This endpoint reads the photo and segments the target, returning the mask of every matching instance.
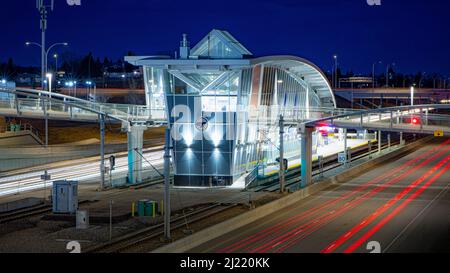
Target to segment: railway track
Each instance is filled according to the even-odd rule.
[[[2,213],[0,215],[0,224],[4,224],[10,222],[34,216],[42,215],[48,213],[52,211],[52,206],[49,204],[43,204],[35,206],[21,209],[10,212]],[[83,200],[85,201],[80,201],[79,204],[83,204],[87,203],[94,202],[96,201]]]
[[[128,251],[132,251],[134,249],[138,249],[156,238],[158,238],[164,234],[164,224],[162,223],[124,235],[104,244],[87,249],[86,252],[91,253],[116,253]],[[171,220],[171,230],[172,232],[194,223],[211,217],[217,214],[237,206],[239,204],[233,203],[215,203],[198,208],[193,211],[178,217]]]
[[[319,175],[323,172],[325,172],[339,167],[343,164],[337,162],[337,155],[333,155],[329,157],[324,159],[325,161],[322,172],[320,169],[317,162],[313,162],[313,177]],[[268,178],[269,182],[262,182],[263,184],[252,189],[249,189],[257,192],[266,191],[270,192],[274,192],[279,190],[278,179]],[[285,185],[286,189],[292,188],[293,186],[298,184],[301,180],[300,175],[300,168],[297,168],[290,171],[286,174],[286,183]],[[366,144],[366,146],[361,147],[354,150],[351,155],[351,161],[356,160],[364,157],[369,155],[369,149]],[[381,146],[382,151],[388,148],[388,143]],[[391,146],[399,144],[399,140],[391,142]],[[377,149],[372,148],[370,154],[374,154],[377,153]],[[405,141],[409,141],[414,138],[412,136],[404,138]]]

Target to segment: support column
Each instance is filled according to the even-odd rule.
[[[171,239],[170,224],[170,216],[171,212],[170,203],[170,159],[170,129],[166,127],[165,134],[165,142],[164,165],[164,180],[165,180],[163,209],[164,215],[164,233],[166,241]]]
[[[100,132],[100,170],[101,178],[100,185],[100,189],[104,189],[105,181],[105,165],[104,160],[105,154],[104,150],[105,132],[105,119],[104,115],[99,114]]]
[[[345,128],[343,129],[344,139],[344,147],[345,159],[344,166],[347,166],[348,153],[347,136],[347,128]]]
[[[44,98],[42,101],[43,101],[43,108],[45,119],[45,148],[49,147],[48,146],[48,119],[47,106],[47,102]]]
[[[284,166],[284,120],[282,115],[280,115],[279,122],[279,128],[280,148],[279,155],[280,165],[279,177],[280,187],[280,192],[283,193],[285,189],[284,190],[285,184],[285,169],[287,169],[287,166]]]
[[[403,144],[403,132],[400,132],[400,146],[404,145]]]
[[[391,135],[389,132],[387,136],[388,140],[388,150],[390,150],[391,146]]]
[[[144,130],[146,130],[146,126],[138,125],[131,125],[128,131],[128,183],[132,184],[141,183],[142,181],[142,162],[143,134]]]
[[[315,128],[310,127],[301,128],[301,181],[300,188],[303,188],[308,185],[312,183],[312,134]]]
[[[378,154],[382,153],[381,152],[381,131],[378,131]]]

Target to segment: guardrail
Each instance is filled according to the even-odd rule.
[[[429,105],[406,106],[383,108],[360,111],[309,121],[303,124],[306,126],[315,126],[322,123],[334,124],[338,127],[347,128],[345,127],[368,129],[378,129],[390,131],[410,131],[428,133],[435,131],[439,131],[443,134],[450,134],[450,115],[433,114],[432,112],[439,109],[450,109],[450,105],[446,104],[435,104]]]
[[[42,145],[43,145],[42,135],[39,130],[32,126],[31,124],[27,123],[22,124],[22,123],[17,124],[11,123],[10,123],[5,126],[1,127],[0,128],[0,132],[21,132],[25,131],[29,132],[32,136],[34,138]]]
[[[47,116],[55,118],[60,118],[76,120],[98,120],[98,114],[104,114],[118,120],[134,122],[145,122],[152,121],[162,123],[166,122],[166,113],[164,108],[151,109],[143,105],[97,103],[61,94],[38,90],[22,88],[13,89],[0,88],[0,92],[7,93],[10,95],[0,98],[0,108],[5,112],[19,116]]]

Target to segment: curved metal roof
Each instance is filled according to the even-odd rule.
[[[319,68],[311,62],[305,59],[299,57],[287,55],[282,55],[278,56],[268,56],[252,59],[250,64],[254,65],[263,64],[278,67],[287,71],[302,79],[310,85],[311,87],[317,94],[321,100],[324,106],[336,107],[337,105],[331,86],[327,78],[320,68]]]

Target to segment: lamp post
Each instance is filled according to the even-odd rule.
[[[389,68],[396,65],[395,63],[390,63],[392,64],[388,64],[386,67],[386,88],[390,87],[389,86]]]
[[[68,46],[68,44],[69,43],[65,42],[56,43],[52,45],[46,50],[45,49],[45,43],[41,44],[40,44],[36,42],[26,42],[25,45],[27,46],[34,45],[40,47],[42,52],[42,61],[41,72],[42,90],[44,85],[43,86],[44,81],[47,71],[48,55],[52,48],[56,47],[57,46]]]
[[[338,56],[336,53],[334,56],[333,54],[334,63],[335,61],[334,68],[334,80],[333,84],[335,89],[337,88],[338,78],[337,80],[338,76],[337,70],[338,68],[338,63],[337,58],[338,60]]]
[[[59,58],[58,54],[54,54],[53,57],[55,60],[55,75],[58,71],[58,56]]]
[[[90,101],[94,101],[93,99],[92,92],[92,88],[93,82],[89,80],[90,81],[86,81],[85,83],[87,87],[87,93],[86,95],[88,100]]]
[[[421,74],[421,78],[420,79],[418,88],[421,89],[422,87],[422,82],[424,75],[425,77],[426,72],[424,72]]]
[[[44,103],[45,111],[44,109],[45,119],[45,146],[47,149],[48,145],[48,118],[47,109],[47,105],[48,104]],[[49,97],[51,100],[52,84],[52,75],[51,73],[47,73],[46,76],[48,82],[49,90]],[[51,102],[49,99],[48,103],[50,104],[50,109],[51,107]]]
[[[379,61],[378,62],[374,62],[372,68],[372,82],[373,80],[372,85],[374,91],[375,88],[375,68],[376,64],[380,64],[383,62]]]

